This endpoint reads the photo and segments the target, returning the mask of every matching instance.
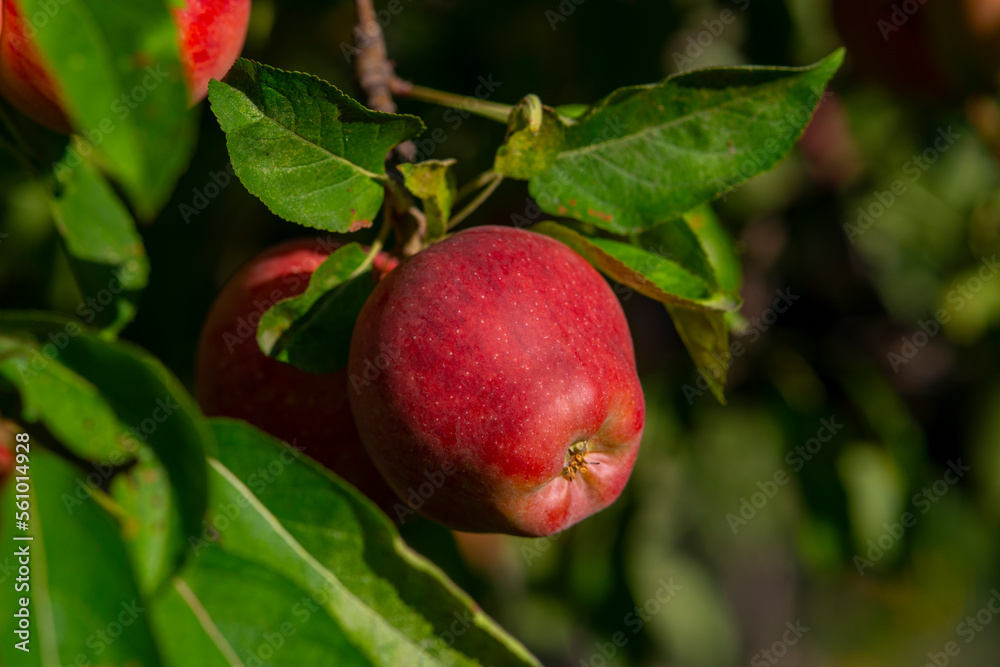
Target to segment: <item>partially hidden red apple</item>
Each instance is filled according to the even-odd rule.
[[[192,106],[205,98],[211,78],[222,79],[242,51],[250,18],[251,0],[187,0],[185,6],[172,10],[179,34],[181,57]],[[23,15],[17,0],[2,0],[0,31],[0,92],[8,101],[37,122],[59,132],[69,133],[72,128],[66,114],[60,88],[33,39],[36,31],[44,28],[35,26],[31,18]]]
[[[256,338],[256,329],[262,315],[277,302],[300,294],[307,288],[311,275],[339,245],[319,238],[305,238],[280,244],[248,262],[228,281],[212,306],[200,336],[197,355],[196,394],[203,411],[208,415],[242,419],[276,437],[292,444],[351,483],[390,513],[392,505],[398,501],[370,460],[358,436],[348,402],[347,370],[323,375],[313,374],[271,359],[260,350]],[[373,274],[380,277],[392,269],[397,260],[383,254],[377,260]]]
[[[538,536],[556,533],[613,503],[625,486],[636,458],[644,424],[645,407],[628,326],[618,300],[604,279],[576,253],[553,239],[525,230],[486,226],[463,231],[411,257],[380,282],[362,310],[353,335],[349,360],[350,402],[361,437],[374,462],[398,495],[426,516],[456,530]]]

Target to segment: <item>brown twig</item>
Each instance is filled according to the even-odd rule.
[[[386,113],[395,113],[397,108],[392,95],[391,82],[396,78],[393,63],[389,60],[384,35],[373,4],[373,0],[355,0],[357,23],[355,30],[355,42],[359,53],[355,63],[356,76],[371,109]],[[419,252],[423,245],[425,226],[422,222],[422,212],[416,207],[408,193],[395,183],[387,184],[388,195],[383,214],[394,230],[397,242],[394,252],[401,257],[407,257]],[[416,146],[408,140],[397,146],[393,151],[391,161],[414,162],[417,158]]]
[[[355,70],[358,81],[367,98],[367,104],[371,109],[387,113],[394,113],[398,110],[392,96],[391,83],[395,78],[394,65],[389,59],[383,31],[378,21],[373,0],[355,0],[357,23],[355,30],[355,38],[358,54],[355,64]],[[416,160],[416,146],[411,142],[404,142],[393,151],[401,161],[412,162]]]

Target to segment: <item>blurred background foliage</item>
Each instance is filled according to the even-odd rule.
[[[735,238],[746,272],[743,314],[750,324],[731,372],[726,408],[697,386],[697,376],[662,306],[627,292],[623,298],[634,334],[649,410],[645,440],[631,483],[615,506],[551,540],[458,535],[421,520],[403,527],[408,542],[437,562],[548,665],[849,665],[926,664],[995,665],[1000,649],[1000,621],[987,605],[1000,609],[997,525],[1000,513],[1000,281],[988,270],[1000,246],[1000,171],[988,145],[969,121],[969,106],[906,98],[870,80],[851,56],[795,154],[778,168],[728,194],[714,206]],[[501,4],[456,0],[403,0],[385,29],[400,75],[427,86],[473,95],[483,78],[499,84],[492,98],[509,104],[532,92],[551,105],[594,101],[618,86],[656,81],[679,70],[726,64],[805,65],[839,46],[828,2],[812,0],[510,0]],[[136,319],[122,334],[156,354],[190,387],[196,338],[208,306],[228,274],[263,247],[306,231],[277,219],[228,174],[224,138],[211,114],[203,110],[198,152],[162,216],[141,228],[153,271]],[[0,165],[0,300],[6,308],[41,307],[72,313],[81,304],[42,196],[10,163]],[[278,67],[313,73],[357,95],[343,47],[351,42],[353,3],[324,0],[256,0],[247,56]],[[457,157],[465,179],[488,167],[503,126],[404,101],[400,109],[422,115],[430,128],[419,147],[424,158]],[[509,183],[471,222],[505,224],[528,207],[524,184]],[[792,303],[780,313],[773,305],[783,293]],[[948,322],[935,330],[935,314],[943,310]]]

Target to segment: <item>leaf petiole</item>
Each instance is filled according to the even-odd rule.
[[[447,226],[449,230],[455,227],[465,220],[473,213],[488,199],[504,180],[504,175],[492,173],[491,179],[488,181],[488,185],[483,189],[477,197],[458,213],[452,217]]]
[[[513,110],[514,106],[492,102],[476,97],[469,97],[437,90],[422,86],[416,85],[400,79],[394,79],[391,87],[394,95],[463,111],[506,124]]]

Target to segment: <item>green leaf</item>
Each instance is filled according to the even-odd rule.
[[[683,218],[700,243],[712,267],[719,286],[726,292],[737,294],[741,291],[743,282],[742,266],[734,246],[734,241],[711,207],[706,204],[686,213]],[[650,231],[655,234],[658,227]]]
[[[280,302],[266,312],[258,326],[258,342],[262,350],[271,357],[314,373],[334,372],[346,366],[353,327],[362,307],[374,288],[375,283],[370,269],[361,270],[367,258],[365,250],[357,242],[340,247],[324,261],[311,276],[308,288],[303,294]]]
[[[620,89],[596,104],[566,131],[564,146],[552,168],[530,179],[530,191],[541,207],[550,214],[572,217],[618,234],[630,234],[680,216],[700,204],[713,199],[755,175],[769,170],[787,155],[807,125],[829,81],[844,59],[840,50],[814,66],[803,68],[739,68],[703,70],[670,77],[660,84]]]
[[[575,103],[556,106],[555,111],[566,120],[574,120],[580,118],[586,111],[590,109],[590,105]]]
[[[167,664],[178,667],[197,665],[204,667],[265,664],[272,654],[276,664],[315,667],[330,665],[367,667],[375,664],[367,659],[350,643],[341,627],[313,601],[312,592],[298,587],[278,573],[227,553],[216,547],[208,547],[175,579],[165,594],[153,602],[152,613],[155,630],[165,653]]]
[[[209,94],[212,108],[226,134],[228,148],[236,174],[251,193],[261,199],[276,215],[299,224],[336,233],[370,227],[384,200],[385,158],[394,146],[421,133],[425,126],[417,117],[373,112],[325,81],[304,73],[286,72],[240,58],[223,82],[212,81]]]
[[[375,665],[539,665],[538,661],[500,628],[433,565],[406,547],[388,518],[354,488],[282,444],[240,421],[215,420],[220,460],[212,460],[213,507],[240,507],[239,517],[218,528],[220,546],[229,553],[288,576],[300,588],[313,592],[319,607],[338,624],[352,645]],[[268,484],[257,473],[265,468],[273,472]]]
[[[166,202],[178,178],[187,165],[195,141],[197,114],[188,110],[189,96],[179,52],[179,36],[168,4],[160,0],[136,0],[125,3],[111,3],[101,0],[53,3],[49,0],[20,0],[23,16],[44,16],[47,20],[36,29],[34,40],[44,55],[61,89],[65,108],[80,137],[59,169],[76,169],[91,150],[121,183],[140,215],[149,218]]]
[[[44,347],[34,340],[0,335],[0,376],[6,377],[19,391],[23,405],[22,417],[29,423],[41,423],[75,455],[90,461],[111,462],[119,466],[133,459],[133,451],[123,439],[125,431],[113,409],[93,384],[59,363],[48,360],[42,350],[54,354],[56,350],[55,346]],[[72,331],[80,332],[81,328],[74,323]]]
[[[7,665],[41,666],[87,664],[160,666],[145,604],[132,575],[131,566],[116,523],[97,502],[86,502],[68,514],[64,498],[75,497],[79,483],[87,474],[42,448],[36,437],[30,441],[29,531],[21,531],[5,515],[0,534],[8,554],[26,546],[30,551],[30,591],[16,591],[12,577],[0,589],[0,606],[5,612],[0,619],[0,631],[6,639],[0,644],[0,661]],[[13,615],[22,597],[27,598],[31,631],[30,654],[14,648],[18,619]],[[14,509],[14,484],[7,484],[1,500],[4,508]],[[31,541],[14,541],[15,537],[31,536]]]
[[[95,461],[94,470],[101,482],[133,456],[145,463],[151,450],[170,483],[169,501],[179,519],[168,524],[169,540],[144,540],[148,548],[166,549],[165,553],[136,553],[138,563],[170,563],[170,567],[139,567],[145,591],[157,585],[155,573],[162,577],[178,567],[187,546],[187,535],[199,534],[208,496],[206,453],[214,451],[214,434],[183,386],[154,358],[130,344],[104,341],[71,320],[44,314],[5,312],[0,313],[0,339],[10,357],[2,359],[4,366],[11,364],[6,373],[21,390],[25,403],[22,417],[29,423],[41,422],[68,448]],[[72,508],[89,502],[73,495]],[[156,515],[138,511],[134,514],[139,520]],[[81,443],[86,436],[96,441]]]
[[[180,517],[166,470],[148,447],[143,446],[139,451],[137,465],[115,476],[111,484],[111,495],[124,513],[121,517],[123,538],[130,554],[140,590],[145,595],[150,595],[174,572],[179,544],[170,542],[180,534]]]
[[[675,224],[669,237],[671,241],[650,251],[625,242],[602,238],[586,237],[571,229],[553,222],[543,222],[533,226],[532,230],[555,238],[572,248],[604,274],[648,297],[666,304],[697,310],[728,310],[738,307],[738,299],[719,290],[706,257],[695,239],[683,224]]]
[[[729,344],[729,331],[724,313],[716,312],[697,311],[668,305],[667,308],[681,339],[695,363],[696,367],[708,384],[713,394],[722,405],[726,403],[724,392],[728,371],[732,359]]]
[[[149,265],[143,244],[131,215],[99,171],[85,159],[74,169],[64,168],[67,157],[55,169],[58,188],[52,202],[54,220],[62,237],[81,292],[85,300],[81,315],[97,327],[107,327],[116,332],[135,317],[139,292],[147,285]],[[105,296],[114,300],[105,306]],[[100,306],[94,307],[93,302],[99,299]]]
[[[404,185],[412,194],[423,201],[427,227],[425,238],[428,243],[443,238],[447,231],[447,223],[450,218],[457,192],[456,177],[454,171],[455,159],[431,160],[416,164],[401,164],[397,167],[404,177]]]
[[[497,151],[494,164],[494,171],[503,175],[523,180],[528,180],[548,170],[554,166],[564,148],[566,129],[565,123],[556,111],[548,107],[544,107],[537,96],[529,95],[516,106],[510,116],[505,142]]]

